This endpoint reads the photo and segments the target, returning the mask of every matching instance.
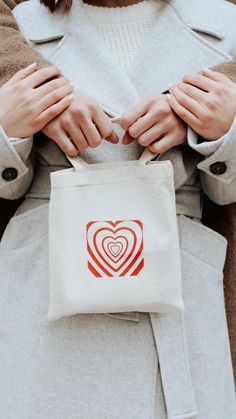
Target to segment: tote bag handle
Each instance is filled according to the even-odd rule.
[[[76,171],[88,169],[89,165],[88,163],[84,161],[81,157],[78,156],[74,157],[69,157],[67,154],[67,158],[75,169]],[[157,156],[159,154],[155,154],[151,152],[148,148],[145,148],[145,149],[140,157],[138,161],[140,163],[138,164],[144,165],[146,164]],[[110,119],[111,122],[119,124],[120,122],[120,117],[115,117]]]

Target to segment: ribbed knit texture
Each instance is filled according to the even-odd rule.
[[[156,0],[145,0],[141,2],[133,5],[122,7],[118,7],[112,8],[89,5],[85,3],[84,5],[85,9],[96,28],[110,54],[118,63],[121,68],[127,71],[133,60],[138,53],[155,22],[159,11],[160,2]]]

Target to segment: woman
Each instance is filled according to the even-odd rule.
[[[229,101],[223,101],[207,129],[202,118],[222,96],[235,98],[228,87],[226,81],[212,80],[214,75],[204,74],[194,79],[184,78],[181,83],[170,88],[171,98],[159,94],[171,83],[177,83],[183,73],[194,73],[225,60],[235,51],[235,36],[230,31],[223,36],[219,21],[206,8],[203,16],[201,0],[196,4],[179,0],[169,2],[158,0],[120,8],[96,8],[80,1],[74,2],[68,13],[58,9],[53,14],[35,1],[20,5],[15,11],[21,30],[37,49],[60,68],[77,90],[73,102],[64,113],[64,119],[60,126],[64,143],[58,143],[63,151],[63,145],[71,143],[72,154],[80,153],[88,162],[135,159],[141,154],[141,145],[149,146],[153,151],[162,153],[161,159],[170,159],[174,167],[177,209],[181,246],[183,285],[186,312],[184,316],[132,313],[108,315],[81,315],[49,324],[46,319],[47,305],[47,217],[50,188],[49,173],[69,165],[64,154],[52,140],[39,139],[35,141],[36,170],[33,182],[17,215],[11,221],[2,240],[1,255],[1,299],[2,317],[1,361],[2,393],[1,407],[4,417],[21,418],[159,418],[181,418],[226,419],[235,417],[235,402],[223,298],[222,273],[226,248],[225,239],[200,224],[201,208],[200,182],[205,192],[217,202],[222,204],[235,201],[235,141],[234,104],[227,109],[228,119],[216,124]],[[123,144],[113,144],[103,141],[102,137],[109,137],[112,142],[118,142],[115,134],[108,125],[105,134],[101,131],[111,116],[121,115],[124,131]],[[230,21],[235,18],[235,9],[223,2],[219,2],[219,15],[230,27]],[[170,104],[198,132],[211,140],[199,142],[194,130],[188,130],[187,145],[185,124],[171,111]],[[25,168],[21,181],[21,194],[28,189],[27,179],[32,178]],[[70,119],[76,114],[79,118],[77,127]],[[4,190],[12,189],[12,180]],[[43,131],[50,130],[51,121]],[[201,105],[196,111],[196,102]],[[197,101],[190,95],[197,95]],[[126,1],[118,4],[126,6]]]

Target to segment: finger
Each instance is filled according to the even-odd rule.
[[[106,138],[104,139],[107,141],[112,143],[113,144],[117,144],[119,141],[119,139],[117,135],[114,130],[113,130],[111,134]]]
[[[114,131],[113,129],[113,125],[112,123],[106,114],[99,108],[98,107],[97,111],[94,116],[93,121],[95,123],[96,127],[100,134],[102,139],[105,139],[110,142],[115,144],[119,141],[118,137]]]
[[[151,152],[157,154],[162,154],[172,148],[177,145],[176,142],[176,136],[173,134],[168,134],[158,141],[154,142],[153,144],[148,147]]]
[[[44,97],[50,93],[56,90],[61,87],[69,84],[72,92],[73,88],[68,81],[69,80],[65,77],[63,76],[55,79],[51,80],[46,83],[35,89],[35,93],[39,99],[43,98]]]
[[[4,84],[4,87],[8,87],[12,86],[19,81],[20,81],[24,79],[33,73],[37,70],[37,65],[38,64],[35,63],[31,64],[27,67],[17,72],[9,81]]]
[[[180,105],[197,117],[200,118],[204,112],[204,109],[202,105],[201,104],[190,97],[188,96],[177,87],[179,86],[174,86],[171,90],[171,95],[174,96],[174,97],[179,104]]]
[[[102,139],[101,136],[96,127],[92,121],[88,119],[87,119],[83,122],[81,122],[81,127],[86,140],[90,147],[96,147],[99,145],[100,145]]]
[[[129,127],[128,131],[131,136],[132,137],[137,139],[139,137],[154,125],[157,120],[157,114],[156,114],[149,112],[140,118]]]
[[[138,119],[145,115],[148,109],[148,102],[146,101],[140,101],[140,102],[132,107],[127,111],[122,114],[120,122],[121,127],[126,130]]]
[[[210,69],[203,69],[202,74],[206,77],[210,78],[210,79],[224,84],[230,86],[234,85],[234,84],[228,77],[221,73],[214,71]]]
[[[50,79],[53,78],[60,76],[61,74],[60,70],[56,67],[55,66],[51,66],[49,67],[48,67],[41,69],[38,70],[32,74],[24,80],[24,83],[27,83],[27,86],[32,88],[36,88],[38,86]]]
[[[57,103],[47,107],[47,109],[43,111],[37,119],[38,124],[40,124],[40,128],[38,128],[38,130],[42,130],[47,124],[63,112],[70,106],[74,99],[74,95],[68,95]]]
[[[217,82],[213,80],[212,80],[208,77],[206,77],[202,75],[197,74],[195,75],[187,75],[183,76],[182,81],[186,83],[190,84],[198,88],[207,92],[209,92],[215,89],[217,85]]]
[[[178,103],[174,96],[167,94],[167,99],[169,104],[174,111],[186,124],[190,126],[194,129],[198,126],[199,120],[198,118],[181,105]]]
[[[204,102],[205,97],[209,94],[208,93],[196,87],[184,82],[181,82],[176,85],[181,91],[194,100],[200,102]],[[172,93],[172,88],[170,88],[170,93]]]
[[[157,140],[165,134],[166,132],[165,130],[166,128],[163,123],[158,123],[152,127],[139,137],[138,142],[145,147],[150,145],[152,143]]]
[[[122,142],[124,145],[128,145],[134,141],[135,139],[131,137],[129,133],[128,132],[127,130],[122,139]]]
[[[58,138],[59,139],[54,140],[58,145],[64,153],[72,157],[77,156],[78,154],[78,150],[73,144],[70,140],[67,134],[61,130],[59,133]]]
[[[73,120],[71,120],[71,122],[66,129],[69,137],[71,138],[71,140],[75,146],[76,146],[79,151],[83,151],[87,149],[89,145],[85,136],[82,130],[74,124]]]
[[[37,110],[38,108],[39,112],[42,112],[53,105],[60,101],[64,98],[70,95],[72,96],[71,94],[73,90],[73,88],[68,82],[67,84],[57,89],[44,97],[37,103]]]

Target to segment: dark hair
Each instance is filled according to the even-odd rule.
[[[50,9],[51,12],[53,12],[57,9],[56,8],[60,6],[61,7],[66,11],[70,10],[70,9],[72,5],[72,0],[40,0],[42,4],[43,4]]]

